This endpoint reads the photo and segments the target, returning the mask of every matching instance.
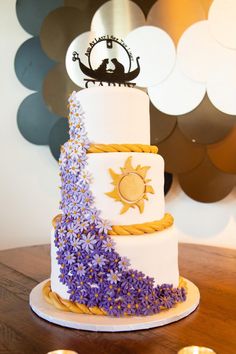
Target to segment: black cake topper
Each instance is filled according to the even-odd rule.
[[[103,86],[103,83],[107,83],[109,87],[110,86],[122,85],[132,87],[136,84],[130,81],[134,80],[138,75],[140,71],[139,57],[136,58],[136,69],[131,71],[131,64],[133,60],[132,54],[123,40],[121,40],[113,36],[106,35],[98,38],[91,42],[85,54],[88,58],[88,66],[83,64],[79,56],[78,52],[74,51],[72,59],[74,61],[78,61],[81,71],[87,76],[91,78],[90,80],[89,78],[83,79],[86,81],[85,88],[90,83],[94,84],[99,83],[99,86]],[[93,49],[98,43],[104,42],[105,41],[107,49],[112,49],[114,42],[123,47],[128,57],[129,61],[129,67],[127,72],[125,72],[125,68],[123,64],[116,58],[108,59],[110,58],[104,58],[99,66],[95,69],[92,68],[90,55]],[[107,69],[110,60],[115,68],[113,69]]]

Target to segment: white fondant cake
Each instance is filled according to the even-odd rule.
[[[88,165],[87,170],[92,174],[92,181],[90,185],[92,193],[95,198],[95,204],[97,209],[101,211],[101,216],[105,219],[109,220],[113,225],[122,225],[142,223],[161,219],[164,215],[165,208],[164,195],[164,160],[160,155],[147,153],[139,153],[133,152],[129,153],[115,152],[113,153],[104,153],[94,154],[92,153],[88,155]],[[142,213],[140,213],[138,207],[130,208],[125,214],[120,214],[121,209],[122,207],[120,202],[114,202],[114,199],[108,197],[106,193],[112,191],[112,180],[110,174],[107,172],[111,169],[119,174],[121,166],[122,168],[127,157],[132,157],[132,162],[133,166],[141,165],[150,167],[147,173],[147,178],[151,180],[149,183],[153,187],[154,193],[152,194],[147,194],[148,200],[144,200],[144,209]]]
[[[178,243],[174,226],[163,224],[165,212],[164,191],[164,162],[161,156],[152,152],[137,152],[134,145],[129,152],[104,152],[94,153],[84,152],[86,145],[86,133],[91,144],[142,144],[150,145],[149,99],[145,93],[136,89],[116,87],[100,87],[83,90],[73,95],[70,101],[71,108],[70,119],[70,140],[64,145],[60,161],[62,181],[62,200],[61,207],[63,211],[62,222],[57,224],[56,232],[52,231],[51,252],[51,289],[62,298],[78,302],[81,299],[85,305],[98,308],[111,315],[127,314],[149,314],[159,310],[159,306],[165,307],[166,296],[157,295],[158,287],[163,284],[163,294],[165,294],[166,284],[170,284],[168,292],[172,287],[178,287],[179,280],[178,257]],[[153,298],[139,304],[141,287],[150,287]],[[136,299],[124,310],[125,303],[118,304],[125,296],[128,288]],[[121,292],[110,306],[104,299],[111,290],[110,302],[115,295],[118,284]],[[104,233],[100,228],[105,222],[100,220],[108,220],[111,225]],[[169,295],[174,303],[182,300],[182,294],[176,301],[176,291]],[[128,259],[130,268],[122,268],[121,263],[123,259]],[[101,302],[93,298],[94,289],[99,289],[97,296]],[[84,114],[85,131],[79,118]],[[85,175],[81,174],[80,168],[85,166]],[[137,276],[137,287],[131,278]],[[79,137],[85,137],[81,144]],[[82,112],[77,106],[78,99]],[[130,306],[136,307],[132,313]],[[100,211],[99,219],[96,212]],[[84,284],[90,281],[90,286]],[[114,309],[117,304],[117,313]],[[150,278],[154,279],[153,285]]]
[[[140,90],[122,87],[96,87],[78,91],[77,96],[86,115],[85,125],[89,139],[92,143],[109,144],[131,144],[135,143],[144,144],[150,144],[150,129],[149,106],[149,99],[147,95]]]
[[[154,278],[156,285],[165,283],[172,284],[177,288],[179,281],[178,258],[178,242],[174,227],[174,226],[160,232],[154,232],[147,237],[146,235],[142,236],[128,236],[124,237],[118,236],[114,236],[114,240],[116,244],[116,249],[120,255],[128,257],[133,267]],[[60,271],[60,266],[58,265],[56,253],[56,248],[54,244],[54,229],[51,236],[51,288],[64,299],[69,299],[69,296],[67,287],[59,281]]]

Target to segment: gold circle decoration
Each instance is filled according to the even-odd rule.
[[[166,140],[162,141],[159,145],[159,149],[160,155],[164,158],[165,162],[165,170],[170,173],[185,173],[197,167],[201,163],[204,158],[205,154],[205,148],[203,145],[194,143],[187,139],[180,130],[177,125],[172,133]]]
[[[80,31],[79,26],[81,14],[79,10],[75,8],[71,7],[61,7],[51,12],[44,20],[41,29],[40,34],[40,38],[41,44],[43,49],[50,58],[56,61],[60,62],[64,62],[66,53],[69,46],[72,41],[75,37],[79,35]]]
[[[199,144],[213,144],[218,142],[225,138],[229,133],[232,129],[236,121],[236,116],[228,115],[216,109],[209,99],[206,94],[203,100],[198,107],[197,107],[192,111],[184,115],[179,115],[177,121],[178,119],[178,126],[181,131],[190,141],[195,142]]]
[[[158,144],[167,138],[174,130],[176,126],[177,122],[177,117],[168,115],[160,111],[150,102],[150,114],[151,136],[151,143],[154,144]]]
[[[216,202],[224,198],[231,192],[235,185],[236,181],[236,176],[224,173],[216,168],[209,159],[206,155],[202,163],[193,170],[187,173],[178,175],[180,185],[185,193],[191,198],[198,201],[207,203]]]
[[[121,199],[128,203],[134,203],[139,201],[143,196],[145,192],[145,183],[142,177],[138,174],[133,172],[126,175],[122,177],[118,185],[118,189]]]
[[[70,95],[74,90],[78,91],[81,89],[71,81],[66,71],[64,63],[58,63],[54,68],[50,70],[44,80],[43,85],[43,96],[46,103],[49,109],[60,116],[64,117],[68,116],[67,100]]]
[[[144,200],[148,200],[147,193],[155,194],[153,187],[149,184],[150,180],[145,178],[150,167],[148,166],[142,166],[138,165],[135,169],[132,165],[132,155],[125,160],[124,167],[120,167],[121,173],[117,173],[110,169],[109,171],[112,178],[112,183],[114,187],[112,191],[105,194],[112,198],[116,201],[121,202],[122,208],[120,214],[127,212],[129,208],[133,208],[138,207],[141,214],[144,210]]]
[[[207,11],[209,7],[213,0],[158,0],[153,6],[149,12],[147,19],[147,24],[159,27],[165,30],[171,37],[177,46],[179,39],[185,30],[194,23],[202,20],[207,19]]]
[[[207,153],[211,161],[217,168],[226,173],[229,173],[236,174],[236,123],[234,127],[232,130],[225,138],[225,139],[215,144],[209,145],[207,148]]]

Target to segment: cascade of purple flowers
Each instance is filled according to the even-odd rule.
[[[59,162],[60,166],[61,186],[61,200],[60,207],[63,212],[62,220],[58,222],[55,233],[55,244],[57,248],[57,259],[60,266],[60,281],[67,286],[71,301],[77,302],[91,307],[97,306],[113,316],[132,315],[149,315],[157,313],[162,309],[172,307],[177,303],[186,300],[185,288],[175,288],[169,284],[154,286],[154,279],[145,275],[140,271],[131,269],[129,261],[126,257],[121,257],[115,250],[115,243],[108,234],[110,227],[109,223],[101,218],[99,212],[94,205],[94,200],[90,188],[92,176],[86,171],[87,159],[87,151],[90,145],[84,125],[84,114],[74,91],[69,98],[69,112],[70,140],[63,145]]]

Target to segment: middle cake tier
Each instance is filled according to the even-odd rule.
[[[87,169],[92,177],[90,188],[94,198],[94,203],[97,209],[101,211],[101,217],[108,220],[113,225],[127,225],[144,223],[162,219],[164,215],[165,204],[164,199],[164,160],[160,155],[151,153],[123,152],[114,152],[110,153],[88,153],[88,164]]]

